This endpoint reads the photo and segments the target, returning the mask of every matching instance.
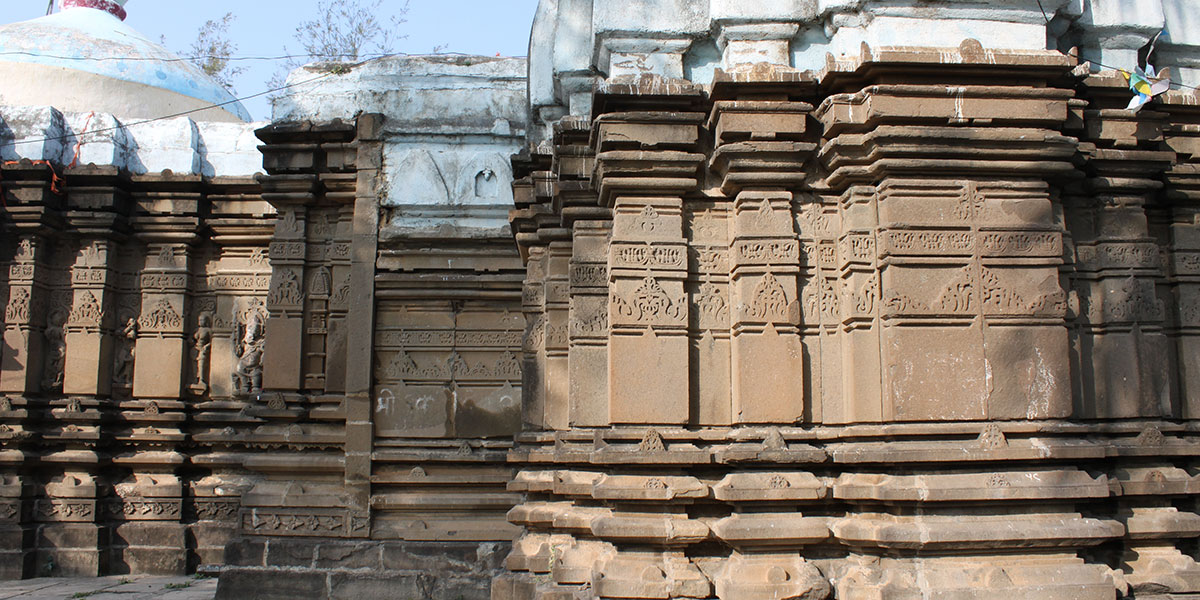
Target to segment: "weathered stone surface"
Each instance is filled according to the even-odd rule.
[[[653,599],[1105,598],[1200,594],[1195,430],[1200,279],[1198,106],[1195,95],[1170,92],[1135,114],[1113,62],[1124,64],[1165,24],[1157,61],[1192,78],[1197,64],[1185,13],[1176,2],[860,2],[657,0],[612,6],[561,0],[539,7],[525,98],[522,60],[454,56],[402,57],[362,64],[281,99],[275,123],[257,130],[265,176],[236,178],[233,163],[258,142],[235,127],[178,120],[139,135],[112,133],[80,151],[92,165],[67,165],[80,115],[0,108],[19,160],[0,165],[0,324],[0,576],[181,571],[224,564],[218,597],[416,597],[508,600]]]
[[[1130,593],[1191,593],[1195,566],[1178,540],[1194,538],[1192,515],[1167,499],[1190,493],[1191,476],[1175,469],[1190,430],[1160,420],[1187,418],[1190,325],[1171,326],[1194,290],[1163,261],[1192,251],[1191,128],[1194,97],[1169,95],[1152,111],[1126,112],[1124,81],[1087,73],[1054,45],[1083,42],[1082,54],[1116,60],[1164,20],[1156,0],[1101,7],[1067,4],[862,3],[690,2],[659,23],[561,1],[538,12],[530,71],[533,154],[518,157],[511,222],[529,267],[525,286],[540,289],[551,278],[547,260],[565,228],[572,231],[571,343],[570,370],[567,428],[553,418],[528,418],[512,460],[524,465],[508,488],[527,497],[508,517],[523,528],[492,597],[710,598],[1110,598]],[[549,416],[554,374],[541,350],[525,362],[525,409]],[[571,216],[585,198],[611,211],[611,234]],[[574,167],[585,146],[579,123],[590,118],[595,167],[584,176]],[[534,295],[524,310],[536,324],[552,320],[551,303]],[[591,103],[572,93],[585,71],[601,82]],[[676,328],[687,332],[687,354],[670,346]],[[574,191],[580,176],[588,178],[595,200]],[[794,26],[797,18],[827,25],[822,33]],[[607,294],[608,320],[590,316]],[[546,31],[569,32],[572,42],[542,38]],[[688,118],[707,111],[698,136]],[[1118,560],[1095,548],[1122,548]]]

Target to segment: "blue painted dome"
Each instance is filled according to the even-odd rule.
[[[250,114],[223,86],[190,63],[131,28],[119,17],[124,1],[92,0],[94,6],[108,6],[108,10],[81,6],[82,2],[65,2],[62,12],[0,27],[0,104],[51,105],[63,110],[108,112],[120,117],[153,118],[217,104],[224,106],[190,115],[195,120],[250,120]]]

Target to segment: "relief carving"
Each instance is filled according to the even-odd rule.
[[[667,246],[647,244],[643,245],[621,244],[623,245],[614,244],[612,248],[613,252],[613,267],[618,268],[624,267],[649,268],[683,268],[685,264],[685,248],[678,246]]]
[[[989,312],[1006,314],[1023,312],[1026,308],[1025,302],[1016,291],[1002,285],[995,273],[986,268],[981,268],[982,299],[985,310]]]
[[[591,308],[588,314],[581,315],[574,319],[572,323],[574,333],[578,335],[589,336],[597,336],[606,335],[609,329],[608,314],[607,306],[600,303],[588,304]]]
[[[810,235],[821,236],[828,235],[831,229],[831,225],[829,216],[825,214],[823,207],[819,202],[810,202],[805,204],[801,213],[805,226],[800,229]]]
[[[837,284],[835,279],[827,277],[822,277],[820,281],[819,301],[822,318],[827,322],[836,322],[840,315],[840,298],[837,289]]]
[[[406,351],[401,349],[383,369],[383,377],[388,380],[406,382],[416,380],[434,380],[451,381],[469,379],[519,380],[521,376],[521,367],[519,359],[511,350],[506,350],[491,364],[481,361],[473,366],[458,350],[452,350],[445,360],[437,360],[427,366],[422,366]]]
[[[739,242],[733,247],[738,264],[772,265],[770,264],[785,265],[797,264],[799,260],[799,244],[796,239],[762,241],[760,240]]]
[[[635,223],[636,227],[643,233],[650,234],[657,232],[663,226],[661,220],[660,216],[653,206],[647,205],[642,210]]]
[[[927,313],[929,309],[927,305],[920,301],[912,298],[908,295],[893,291],[887,300],[886,305],[889,312],[893,314],[916,313]]]
[[[664,288],[651,276],[645,276],[628,301],[614,292],[612,296],[612,306],[616,313],[637,322],[648,322],[665,319],[672,321],[681,321],[684,315],[683,308],[680,303],[671,299]]]
[[[1159,321],[1163,319],[1165,310],[1162,301],[1155,296],[1152,282],[1130,276],[1122,281],[1112,301],[1105,301],[1104,306],[1107,318],[1120,321]]]
[[[349,298],[351,291],[350,275],[346,274],[341,280],[340,284],[330,300],[331,308],[345,310],[349,308]]]
[[[167,246],[162,248],[162,250],[156,255],[154,263],[159,268],[177,268],[176,258],[171,247]]]
[[[182,318],[169,301],[165,298],[161,298],[155,304],[150,312],[142,316],[139,320],[140,329],[148,331],[156,332],[176,330],[182,327]]]
[[[964,186],[964,190],[954,210],[954,215],[957,219],[965,221],[973,220],[978,218],[982,212],[985,204],[985,198],[978,190],[974,182],[969,182]]]
[[[103,257],[99,242],[93,241],[92,243],[82,248],[80,255],[80,266],[103,266]]]
[[[695,297],[695,303],[697,307],[699,326],[701,330],[723,329],[728,327],[728,304],[725,289],[710,282],[706,282],[700,286]]]
[[[16,254],[14,258],[18,261],[34,261],[34,249],[32,241],[26,237],[18,242]]]
[[[951,254],[968,254],[974,246],[974,234],[969,232],[953,231],[897,230],[887,232],[885,239],[888,253],[904,255]]]
[[[774,275],[769,272],[762,277],[753,290],[751,300],[746,310],[749,318],[766,322],[787,322],[789,305],[785,289]]]
[[[605,287],[608,283],[608,274],[607,267],[602,264],[577,264],[572,266],[570,273],[570,285],[577,287]]]
[[[282,269],[277,271],[273,279],[268,300],[270,304],[277,306],[298,306],[302,304],[304,299],[300,286],[299,277],[294,269]]]
[[[971,265],[960,270],[947,287],[936,300],[936,306],[942,311],[956,313],[970,312],[974,310],[975,288],[974,278]]]
[[[268,265],[268,257],[266,252],[261,248],[254,248],[249,255],[249,263],[251,267],[264,268]]]
[[[99,326],[103,315],[103,312],[98,301],[93,293],[89,290],[85,290],[80,297],[77,305],[71,313],[69,321],[72,325],[79,326]]]
[[[285,209],[279,224],[279,228],[282,233],[297,235],[301,233],[301,228],[296,209]]]
[[[44,334],[46,345],[46,354],[47,358],[43,373],[42,388],[46,391],[61,391],[64,381],[66,351],[65,328],[69,313],[63,308],[57,308],[50,314]]]
[[[527,322],[526,332],[522,343],[523,349],[527,352],[535,352],[543,346],[545,341],[545,331],[546,327],[545,316],[541,314],[537,314],[530,318]]]
[[[695,216],[692,225],[692,236],[694,240],[715,241],[724,241],[727,237],[727,233],[724,220],[714,217],[711,210],[707,210]]]
[[[532,284],[526,284],[523,289],[522,301],[525,306],[542,306],[545,302],[545,295],[544,284],[540,283],[534,283]]]
[[[856,314],[863,315],[873,313],[876,301],[878,297],[878,275],[872,274],[857,291],[853,293],[854,310]]]
[[[202,393],[207,390],[209,374],[209,365],[212,337],[212,314],[205,312],[198,317],[198,325],[192,337],[193,345],[193,353],[196,375],[194,386]]]
[[[124,326],[118,337],[114,360],[113,377],[113,385],[120,388],[128,388],[132,386],[135,356],[135,346],[138,333],[138,322],[130,315],[126,315]]]
[[[242,394],[254,394],[262,392],[262,357],[265,346],[265,329],[262,316],[258,311],[250,310],[244,324],[238,326],[239,331],[235,331],[235,342],[234,346],[235,366],[232,375],[232,382],[235,393]]]
[[[726,273],[729,271],[728,264],[728,253],[726,248],[717,246],[698,246],[694,248],[696,252],[698,270],[701,272],[714,273]]]
[[[1053,232],[989,232],[981,234],[980,242],[983,252],[990,256],[1058,256],[1061,252],[1061,235]]]
[[[842,252],[848,261],[862,263],[870,263],[875,257],[875,246],[873,237],[868,234],[851,234],[842,239]]]
[[[24,288],[16,288],[6,307],[5,316],[5,322],[9,324],[28,323],[30,319],[30,292]]]
[[[823,242],[819,245],[818,254],[818,263],[820,267],[825,268],[832,269],[837,267],[837,253],[836,248],[832,242]]]

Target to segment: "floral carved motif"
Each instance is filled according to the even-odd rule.
[[[268,300],[271,304],[279,306],[296,306],[302,304],[303,297],[298,276],[294,270],[284,269],[276,272]]]
[[[658,281],[651,276],[645,276],[629,298],[624,298],[614,292],[611,299],[612,307],[616,314],[637,322],[647,322],[663,320],[678,321],[682,319],[684,315],[683,307],[680,302],[672,299]]]
[[[767,272],[753,289],[751,301],[747,308],[747,316],[754,319],[772,322],[786,321],[788,314],[788,302],[786,292],[782,285],[773,274]]]
[[[95,326],[99,325],[103,312],[97,299],[91,291],[84,291],[70,316],[70,320],[74,325]]]
[[[17,288],[10,299],[6,307],[5,316],[5,321],[10,324],[28,322],[30,317],[30,292],[24,288]]]
[[[151,311],[140,318],[138,322],[142,330],[154,331],[173,330],[182,327],[182,318],[167,299],[163,298],[158,300],[154,305]]]

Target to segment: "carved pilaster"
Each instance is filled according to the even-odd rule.
[[[41,390],[45,342],[44,331],[50,294],[45,285],[48,256],[50,252],[49,244],[41,235],[21,235],[15,245],[15,253],[9,265],[8,290],[4,318],[4,341],[2,361],[0,365],[0,392],[23,394],[36,393]]]
[[[608,363],[609,318],[608,283],[608,251],[611,232],[611,221],[575,221],[569,279],[570,289],[568,380],[569,387],[570,425],[574,427],[604,426],[609,424]]]
[[[688,298],[684,289],[688,266],[686,241],[683,229],[683,196],[698,187],[697,170],[704,156],[686,151],[696,145],[703,116],[695,113],[608,113],[597,118],[593,143],[596,148],[597,166],[593,185],[600,190],[600,201],[613,209],[612,239],[609,250],[609,410],[611,424],[682,424],[690,421],[689,378]],[[656,402],[646,402],[644,381],[656,380]]]
[[[1172,164],[1175,154],[1154,148],[1161,142],[1164,114],[1149,109],[1135,114],[1114,108],[1126,101],[1116,74],[1086,79],[1084,91],[1090,102],[1084,116],[1083,154],[1086,179],[1063,194],[1074,247],[1073,290],[1080,304],[1076,327],[1081,392],[1076,415],[1091,418],[1163,417],[1172,415],[1169,346],[1163,327],[1171,321],[1166,302],[1165,271],[1159,245],[1150,233],[1148,209],[1162,189],[1162,175]]]
[[[714,150],[711,166],[723,177],[722,190],[731,195],[729,219],[731,240],[728,257],[732,339],[730,350],[731,422],[736,423],[790,423],[802,421],[805,413],[804,350],[800,337],[802,301],[799,294],[800,246],[796,231],[791,190],[800,186],[802,169],[815,144],[804,142],[807,115],[813,106],[800,102],[722,101],[716,103],[709,123],[720,145]]]
[[[117,243],[107,239],[90,239],[84,238],[72,272],[74,301],[66,326],[66,353],[64,393],[108,396],[111,390],[115,340],[113,335],[117,320],[114,314],[117,276],[116,269]]]
[[[133,397],[140,398],[179,399],[185,383],[184,367],[188,353],[185,323],[188,302],[190,246],[160,242],[147,245],[146,266],[141,275],[142,311],[135,323],[137,340],[134,351]],[[138,355],[154,359],[137,360]]]

